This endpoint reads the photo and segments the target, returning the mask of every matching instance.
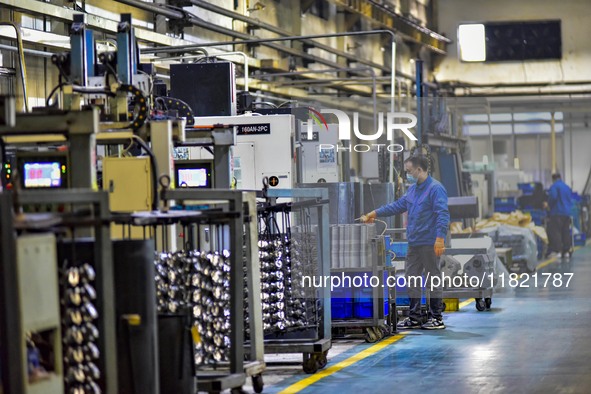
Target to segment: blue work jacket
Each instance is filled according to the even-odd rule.
[[[450,220],[448,208],[448,201],[446,189],[441,183],[428,176],[426,180],[420,184],[414,184],[410,186],[405,195],[393,202],[385,205],[377,209],[376,213],[378,217],[390,216],[399,214],[408,211],[407,235],[408,242],[410,246],[434,245],[437,237],[445,238],[447,233]]]
[[[572,201],[571,196],[572,192],[568,185],[566,185],[560,178],[554,182],[548,191],[548,203],[550,210],[549,215],[555,215],[570,216],[571,212],[572,205]]]

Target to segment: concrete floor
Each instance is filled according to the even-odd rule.
[[[495,294],[491,311],[477,312],[472,302],[457,311],[445,315],[446,329],[437,331],[412,330],[401,336],[387,339],[390,343],[378,350],[360,340],[335,341],[329,355],[329,363],[323,371],[311,376],[303,373],[300,366],[269,366],[264,375],[265,393],[358,393],[366,391],[380,393],[591,393],[591,246],[576,250],[571,262],[548,261],[538,266],[538,286],[529,278],[529,288],[518,288]],[[542,273],[560,274],[564,284],[548,282],[544,289]],[[302,355],[267,356],[267,360],[299,361]],[[565,272],[574,274],[567,289]],[[253,392],[251,386],[244,386],[245,391]],[[352,356],[362,359],[357,362]],[[368,352],[373,354],[362,358]]]

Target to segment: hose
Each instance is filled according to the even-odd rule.
[[[22,41],[22,37],[20,29],[15,23],[11,22],[5,22],[0,22],[0,26],[10,26],[14,28],[16,33],[17,46],[19,55],[19,65],[21,77],[21,82],[23,91],[23,95],[25,112],[29,112],[28,99],[27,91],[26,86],[26,66],[25,62],[23,45]]]

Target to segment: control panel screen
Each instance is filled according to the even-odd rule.
[[[189,168],[185,169],[178,169],[178,183],[180,187],[209,187],[209,182],[208,171],[204,168],[194,168],[190,169]]]
[[[63,186],[66,169],[66,165],[56,161],[54,162],[25,162],[23,168],[24,188],[59,188]]]

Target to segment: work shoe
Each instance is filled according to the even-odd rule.
[[[399,322],[398,321],[397,328],[400,329],[414,329],[421,328],[421,323],[408,317],[403,320]]]
[[[568,261],[570,261],[571,255],[570,253],[566,252],[567,253],[563,253],[562,256],[563,260]]]
[[[425,323],[420,327],[423,329],[431,330],[438,329],[444,329],[445,325],[442,319],[430,318],[429,318],[426,323]]]

